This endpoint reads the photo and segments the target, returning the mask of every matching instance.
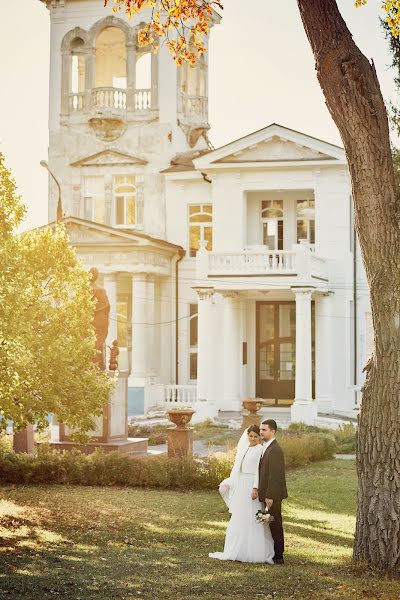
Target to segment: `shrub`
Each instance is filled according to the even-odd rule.
[[[341,425],[335,430],[313,426],[309,426],[301,423],[293,423],[285,430],[285,434],[289,435],[296,434],[309,434],[316,433],[330,435],[335,439],[337,445],[336,452],[343,454],[354,454],[356,450],[356,440],[357,430],[356,426],[350,423],[348,424]]]
[[[148,442],[149,446],[152,446],[164,444],[167,442],[167,428],[173,424],[167,425],[155,424],[153,425],[128,425],[128,437],[143,437],[148,438]]]
[[[58,452],[42,446],[38,450],[37,455],[17,454],[10,450],[0,448],[0,480],[4,483],[43,484],[47,483],[64,484],[144,487],[170,489],[216,489],[219,483],[229,475],[234,457],[234,452],[220,453],[203,458],[171,459],[165,456],[145,457],[130,457],[116,452],[108,453],[98,450],[88,456],[76,450],[64,452]],[[335,440],[330,434],[315,434],[306,435],[296,434],[289,435],[282,434],[279,438],[284,450],[287,468],[298,467],[311,462],[333,458],[336,447]]]

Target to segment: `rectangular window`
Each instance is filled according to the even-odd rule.
[[[197,380],[197,369],[198,347],[198,304],[189,304],[189,345],[190,367],[190,380],[195,381]]]
[[[283,200],[266,200],[261,202],[261,215],[263,227],[263,244],[270,250],[283,250],[284,227],[283,212]]]
[[[114,200],[115,222],[116,226],[134,226],[136,223],[136,182],[134,176],[130,175],[131,176],[116,176],[114,179]]]
[[[84,178],[84,196],[83,200],[84,218],[87,220],[99,223],[105,223],[105,209],[104,186],[104,178],[101,176],[88,176]]]
[[[212,205],[189,205],[189,237],[190,257],[195,257],[202,243],[205,243],[205,250],[212,251]]]
[[[315,201],[310,199],[305,200],[297,200],[297,244],[301,240],[307,240],[309,244],[315,244]]]

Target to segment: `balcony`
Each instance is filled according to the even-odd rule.
[[[309,245],[305,243],[293,245],[292,250],[271,251],[264,246],[249,247],[241,252],[208,252],[204,247],[199,250],[196,257],[196,270],[197,278],[203,286],[205,280],[222,279],[238,283],[244,279],[249,285],[249,279],[259,280],[264,277],[269,279],[284,280],[287,285],[323,285],[329,281],[328,267],[325,259],[318,257]]]
[[[179,111],[182,117],[190,122],[207,122],[208,116],[208,101],[207,97],[190,95],[183,93],[180,94]]]
[[[126,89],[113,87],[100,87],[92,89],[91,93],[71,93],[68,97],[68,109],[69,113],[77,113],[93,109],[98,110],[104,109],[113,112],[124,113],[129,111],[138,112],[143,112],[151,110],[152,106],[152,100],[151,89],[136,89],[131,100],[129,99],[129,95]]]

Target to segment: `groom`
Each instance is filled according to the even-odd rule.
[[[264,452],[259,464],[259,475],[258,498],[266,507],[274,518],[270,525],[270,529],[274,542],[274,546],[275,554],[273,558],[275,564],[284,564],[283,551],[284,553],[284,535],[283,531],[281,510],[282,500],[288,497],[285,476],[285,467],[283,451],[275,438],[277,429],[277,425],[274,420],[270,419],[262,422],[260,428],[260,433],[261,437],[264,442]]]

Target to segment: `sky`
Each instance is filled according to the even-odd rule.
[[[339,135],[326,107],[315,74],[313,57],[304,32],[295,0],[224,0],[223,22],[212,30],[209,63],[209,112],[211,128],[210,139],[216,147],[275,122],[336,144],[341,144]],[[47,223],[47,173],[38,163],[47,159],[49,88],[48,82],[50,25],[47,9],[39,0],[0,0],[0,150],[6,157],[7,164],[12,170],[22,197],[28,208],[28,214],[23,228],[31,228]],[[356,9],[353,0],[338,0],[339,7],[357,43],[366,56],[374,61],[385,100],[399,101],[393,82],[393,73],[389,67],[391,61],[387,42],[380,27],[379,20],[381,0],[370,0],[366,6]],[[104,1],[98,0],[101,7]]]

